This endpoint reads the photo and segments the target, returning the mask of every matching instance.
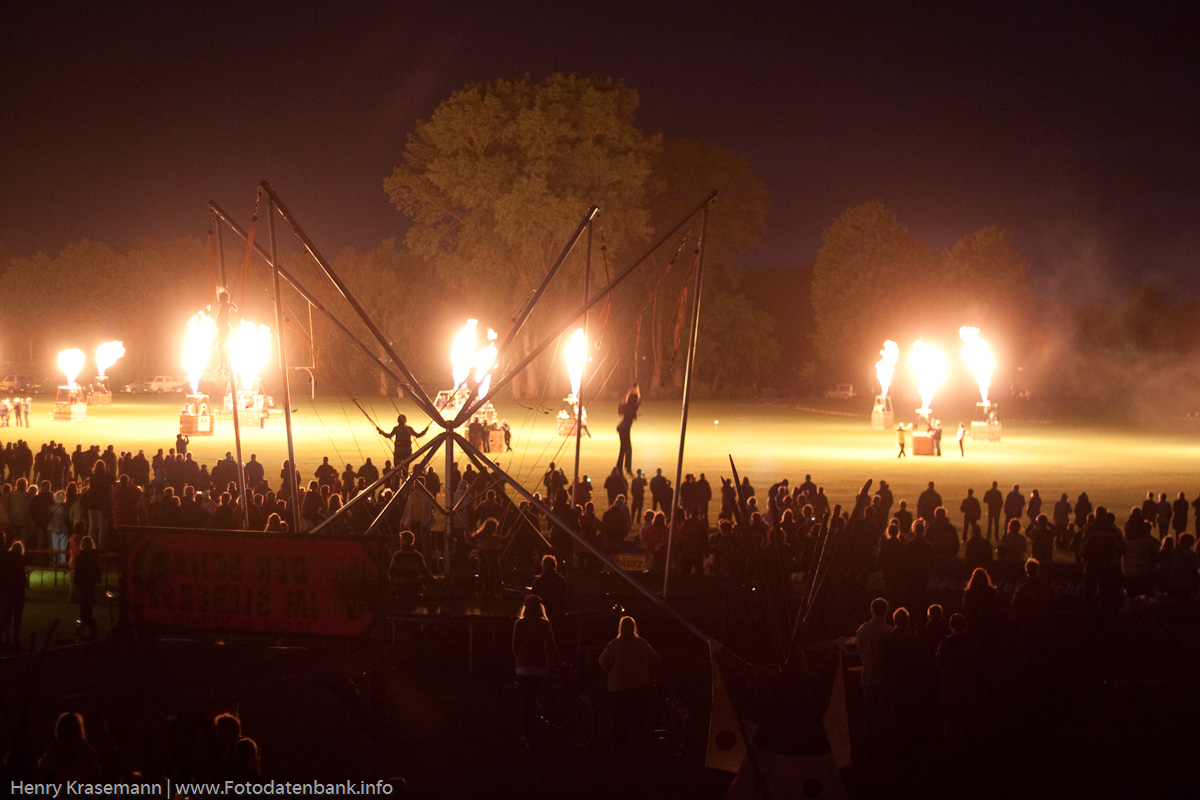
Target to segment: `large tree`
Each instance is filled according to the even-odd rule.
[[[648,233],[645,189],[658,139],[641,133],[633,123],[639,95],[619,81],[555,75],[538,84],[528,79],[471,85],[449,97],[409,136],[402,162],[383,183],[391,200],[414,221],[405,241],[413,253],[431,262],[436,270],[464,299],[477,303],[477,318],[496,327],[513,314],[538,283],[585,212],[592,204],[601,207],[604,239],[610,255],[618,258]],[[543,312],[519,343],[519,355],[551,324],[562,317]],[[548,300],[563,299],[566,290],[560,280]],[[567,278],[580,270],[577,258]]]
[[[669,138],[654,158],[649,201],[652,228],[664,230],[714,188],[720,193],[709,218],[705,251],[706,275],[716,278],[719,270],[732,276],[740,255],[761,244],[770,202],[765,183],[742,157],[724,149],[694,140]],[[693,267],[701,230],[701,219],[698,215],[687,228],[646,262],[628,288],[626,308],[641,318],[641,337],[636,355],[644,391],[653,393],[660,386],[680,387],[685,363],[684,353],[677,345],[676,331],[686,333],[690,307],[689,270]],[[735,353],[718,340],[721,335],[702,309],[700,349],[729,354]],[[739,367],[736,355],[733,362],[717,365],[706,359],[714,376]]]
[[[965,325],[979,326],[1010,366],[1019,360],[1030,292],[1027,266],[1006,228],[992,225],[964,236],[950,249],[937,254],[909,232],[893,212],[875,200],[846,210],[827,230],[814,268],[813,301],[818,352],[834,376],[859,379],[870,374],[883,340],[894,339],[904,348],[919,336],[957,343],[958,327]]]
[[[164,242],[144,238],[123,249],[86,240],[65,247],[56,257],[38,253],[34,258],[14,258],[4,275],[6,290],[0,294],[0,303],[10,350],[5,357],[27,362],[36,372],[56,372],[55,352],[66,347],[79,347],[89,354],[96,343],[108,339],[123,339],[128,354],[115,368],[118,374],[178,369],[178,345],[187,318],[209,302],[205,295],[204,249],[197,239],[183,238]]]
[[[702,345],[698,347],[694,378],[707,384],[711,391],[720,392],[721,396],[757,394],[764,385],[776,381],[780,350],[775,334],[775,322],[768,313],[754,306],[744,293],[730,291],[721,285],[705,289],[700,316],[701,329],[704,333]]]
[[[871,363],[872,347],[876,352],[885,339],[897,339],[906,328],[905,319],[920,316],[924,304],[921,291],[933,280],[930,249],[912,235],[895,214],[878,201],[871,201],[847,210],[826,229],[814,269],[812,298],[818,351],[836,375],[855,375]]]
[[[419,377],[435,380],[438,376],[436,367],[443,366],[445,359],[440,352],[431,352],[428,332],[440,306],[438,301],[440,281],[430,278],[421,260],[396,245],[395,240],[389,239],[367,253],[351,250],[340,253],[332,266],[361,303],[376,325],[388,338],[391,347]],[[395,394],[395,388],[390,379],[341,332],[325,321],[317,321],[317,341],[325,365],[335,373],[336,383],[349,386],[359,385],[363,376],[374,373],[378,376],[376,384],[381,394]],[[382,347],[354,314],[340,315],[359,339],[386,363],[388,358]],[[421,291],[413,291],[413,286],[421,286]]]

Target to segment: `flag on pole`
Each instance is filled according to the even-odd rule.
[[[723,646],[710,638],[710,660],[712,676],[712,698],[709,737],[705,763],[706,767],[738,774],[746,757],[746,745],[745,736],[752,735],[752,725],[739,717],[735,709],[717,659],[717,654]]]

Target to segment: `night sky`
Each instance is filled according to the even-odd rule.
[[[0,25],[0,242],[20,254],[53,253],[82,237],[121,244],[140,236],[203,235],[210,198],[244,223],[250,216],[257,181],[268,179],[326,254],[403,235],[404,217],[389,204],[380,184],[399,161],[406,135],[452,92],[471,82],[560,72],[620,78],[640,92],[639,126],[646,132],[705,140],[744,156],[769,185],[773,203],[765,246],[748,257],[747,266],[795,267],[814,260],[824,227],[848,206],[879,198],[918,235],[937,248],[989,223],[1011,227],[1044,293],[1181,281],[1190,297],[1200,295],[1197,252],[1200,245],[1200,13],[1194,3],[1101,3],[835,4],[811,10],[807,4],[657,3],[141,3],[73,4],[9,2]]]

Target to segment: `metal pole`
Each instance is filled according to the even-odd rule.
[[[679,447],[677,461],[675,488],[672,499],[663,587],[663,597],[667,598],[671,571],[671,554],[679,497],[682,481],[685,442],[690,402],[692,380],[698,336],[698,322],[702,289],[704,253],[710,209],[706,204],[704,211],[697,264],[690,335],[684,378]]]
[[[321,312],[384,373],[400,386],[404,386],[404,381],[368,347],[335,315],[314,296],[293,276],[283,267],[276,264],[270,253],[261,246],[256,241],[253,246],[255,251],[272,267],[278,269],[281,277],[310,304],[310,312],[312,306]],[[236,234],[244,240],[248,238],[248,234],[243,230],[214,203],[210,201],[210,209]],[[440,419],[440,416],[433,416],[432,419]],[[426,413],[432,414],[426,409]]]
[[[393,469],[382,474],[380,478],[371,484],[363,491],[350,498],[334,515],[327,517],[317,524],[309,533],[314,534],[319,532],[339,517],[350,513],[350,509],[369,496],[377,489],[389,482],[393,475],[399,475],[399,469]],[[411,463],[428,451],[440,445],[445,437],[446,433],[439,433],[429,442],[413,453],[411,457],[405,461],[405,464]],[[407,480],[411,479],[414,473],[410,473],[409,477],[403,485],[407,485]],[[432,458],[431,454],[425,457]]]
[[[236,371],[232,369],[232,361],[226,353],[227,361],[231,366],[231,375],[233,422],[235,441],[235,448],[238,467],[238,483],[240,495],[240,502],[243,530],[249,530],[249,522],[247,488],[245,482],[242,446],[240,434],[240,419],[237,389],[238,384]]]
[[[389,340],[378,327],[370,316],[316,248],[275,193],[271,186],[264,181],[260,185],[268,197],[272,205],[288,222],[293,232],[324,274],[334,285],[351,306],[388,356],[409,382],[406,386],[410,398],[433,418],[434,404],[392,347]]]
[[[540,284],[528,300],[524,308],[513,321],[497,349],[497,356],[487,375],[493,374],[507,353],[516,337],[551,281],[567,258],[586,228],[589,235],[589,248],[593,220],[598,211],[598,207],[592,206],[585,215],[581,222],[543,278]],[[463,410],[470,406],[477,396],[479,384],[477,383],[470,391],[463,405]],[[455,427],[461,425],[471,414],[463,414],[461,410],[454,422]]]
[[[226,280],[226,275],[222,236],[222,225],[216,225],[216,231],[218,254],[218,260],[221,278],[221,286],[228,291]]]
[[[282,379],[282,389],[288,452],[289,457],[288,462],[291,473],[286,477],[291,487],[291,510],[290,531],[299,532],[300,512],[298,498],[298,489],[296,477],[297,467],[295,456],[291,416],[289,379],[284,334],[285,329],[281,293],[280,271],[278,265],[274,216],[274,200],[268,210],[271,253],[271,259],[273,266],[273,284],[277,327],[278,352]],[[235,405],[236,403],[236,385],[235,387]]]
[[[551,331],[543,341],[532,349],[523,360],[512,368],[500,379],[492,382],[486,397],[479,397],[473,402],[464,407],[465,411],[460,413],[460,419],[467,419],[502,390],[533,361],[537,358],[578,320],[586,312],[599,303],[606,297],[639,266],[653,254],[662,243],[672,236],[702,209],[706,208],[718,194],[714,189],[699,203],[687,212],[669,229],[651,244],[627,267],[611,279],[598,293]]]
[[[533,494],[506,472],[502,470],[483,453],[472,445],[466,439],[455,433],[453,437],[458,439],[463,451],[472,455],[474,461],[485,465],[544,515],[551,523],[570,535],[578,544],[610,569],[612,573],[650,601],[657,607],[661,608],[700,640],[706,643],[714,640],[694,623],[667,603],[652,590],[620,568],[607,553],[600,549],[569,526],[543,501],[535,498]]]
[[[453,521],[456,510],[453,501],[453,493],[451,485],[451,479],[453,463],[454,437],[453,428],[447,428],[444,445],[445,453],[445,474],[442,483],[445,488],[446,496],[445,500],[446,518],[443,547],[443,573],[448,576],[451,571],[451,560],[449,555],[453,538],[454,525]]]
[[[581,377],[576,399],[576,424],[574,470],[573,484],[570,491],[571,503],[575,503],[575,487],[578,483],[580,468],[583,407],[583,390],[584,386],[583,373],[587,360],[586,356],[590,343],[588,328],[588,314],[585,310],[583,324],[586,345],[585,349],[584,362],[581,368]],[[584,302],[586,306],[589,297],[590,287],[590,265],[592,249],[592,240],[593,228],[589,219],[587,231],[587,250],[585,259]],[[546,498],[551,505],[555,502],[557,498]]]

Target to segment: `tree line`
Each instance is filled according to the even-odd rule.
[[[847,209],[826,228],[816,263],[746,269],[743,262],[761,242],[770,203],[764,182],[741,156],[702,142],[644,133],[637,125],[638,92],[616,80],[554,75],[539,83],[527,78],[469,85],[446,100],[415,127],[382,189],[410,223],[403,241],[387,240],[369,251],[340,251],[331,262],[424,384],[449,387],[449,341],[469,316],[501,332],[521,309],[590,205],[602,209],[593,230],[589,285],[584,286],[586,244],[576,247],[516,341],[513,361],[518,360],[666,228],[715,187],[720,193],[709,224],[696,377],[699,390],[718,396],[804,395],[845,379],[870,391],[877,352],[886,338],[906,346],[919,335],[953,341],[960,324],[984,330],[1008,368],[1027,364],[1043,386],[1067,393],[1078,391],[1071,368],[1054,369],[1053,348],[1079,355],[1070,365],[1105,359],[1118,364],[1147,353],[1166,358],[1195,350],[1194,325],[1162,310],[1174,303],[1145,290],[1126,297],[1122,308],[1079,307],[1066,298],[1037,298],[1028,269],[1008,229],[993,225],[965,235],[951,247],[938,252],[912,234],[893,211],[874,200]],[[183,321],[212,300],[212,264],[200,239],[144,240],[125,246],[82,241],[57,254],[7,258],[0,360],[33,364],[53,374],[53,354],[87,339],[124,338],[129,353],[119,371],[136,374],[177,370]],[[616,396],[637,379],[647,395],[676,395],[681,385],[700,232],[698,219],[653,255],[589,315],[593,379],[588,392]],[[392,391],[373,363],[318,314],[310,338],[301,298],[285,289],[293,353],[299,362],[318,359],[325,386]],[[520,398],[556,401],[567,385],[558,350],[553,348],[511,387]],[[259,263],[237,299],[271,323],[269,272]],[[341,300],[293,253],[285,263],[332,307]],[[344,308],[341,316],[384,361],[387,356]]]

